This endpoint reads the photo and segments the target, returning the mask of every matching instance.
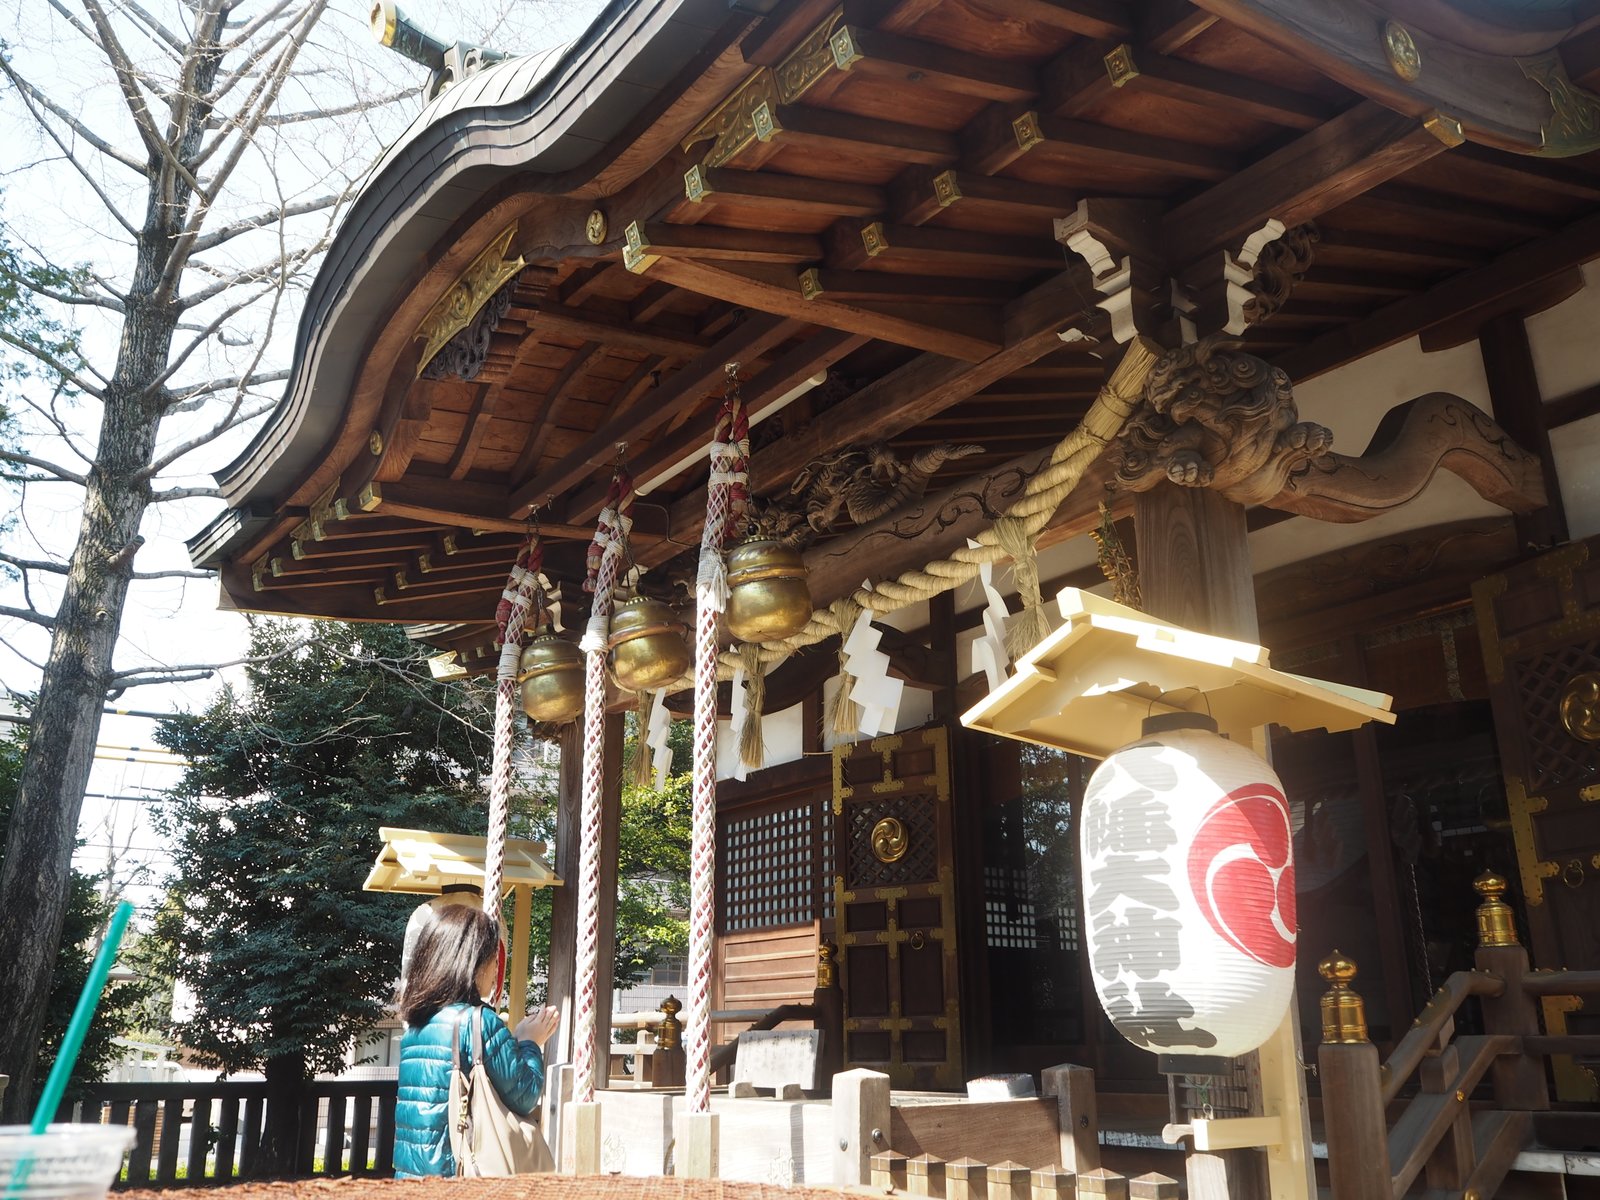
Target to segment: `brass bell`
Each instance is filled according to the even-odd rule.
[[[582,713],[584,706],[584,670],[582,653],[575,645],[553,634],[545,634],[535,638],[522,652],[517,676],[523,710],[530,719],[551,724],[565,723]]]
[[[807,572],[799,549],[769,538],[753,537],[736,546],[728,557],[727,574],[730,596],[724,616],[725,629],[738,641],[759,642],[783,640],[802,631],[811,618],[813,607],[806,581]]]
[[[680,678],[689,666],[690,653],[685,637],[686,627],[666,604],[653,598],[640,596],[620,604],[612,615],[609,644],[611,666],[618,685],[629,691],[640,692],[653,690]]]

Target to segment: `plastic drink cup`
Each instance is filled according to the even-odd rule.
[[[50,1124],[44,1133],[33,1134],[28,1126],[0,1126],[0,1192],[6,1200],[102,1200],[119,1173],[125,1155],[136,1141],[132,1127],[91,1124]]]

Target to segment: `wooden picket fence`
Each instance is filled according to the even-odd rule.
[[[1010,1161],[991,1165],[966,1157],[948,1162],[928,1154],[909,1158],[891,1151],[872,1156],[872,1188],[923,1197],[939,1197],[945,1200],[1079,1200],[1084,1197],[1103,1197],[1107,1200],[1178,1200],[1179,1182],[1164,1175],[1150,1173],[1131,1179],[1102,1167],[1076,1173],[1057,1166],[1033,1170]]]

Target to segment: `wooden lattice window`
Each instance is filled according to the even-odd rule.
[[[723,818],[721,837],[725,867],[723,890],[723,929],[728,932],[746,931],[808,923],[818,918],[821,896],[831,895],[831,832],[822,803],[807,795],[789,801],[729,814]]]

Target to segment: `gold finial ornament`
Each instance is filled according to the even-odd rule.
[[[837,985],[837,966],[833,959],[837,949],[830,943],[824,942],[819,945],[816,984],[817,989],[831,989]]]
[[[810,620],[813,608],[807,582],[807,570],[798,548],[758,535],[742,542],[729,553],[726,570],[729,598],[723,618],[726,629],[735,639],[745,642],[781,641],[802,631]]]
[[[1503,898],[1508,881],[1492,871],[1486,871],[1474,880],[1473,886],[1482,899],[1477,909],[1477,920],[1480,947],[1501,947],[1519,945],[1513,911]]]
[[[1363,1000],[1349,985],[1359,972],[1356,963],[1336,949],[1318,966],[1319,974],[1331,985],[1320,1000],[1324,1044],[1361,1044],[1369,1041]]]
[[[676,1015],[682,1010],[682,1003],[670,995],[660,1004],[660,1009],[665,1015],[657,1031],[657,1047],[662,1050],[677,1050],[681,1044],[682,1026]]]
[[[1385,52],[1391,67],[1397,76],[1405,82],[1414,82],[1420,77],[1422,66],[1420,53],[1412,36],[1406,28],[1393,20],[1385,21],[1382,35]]]

